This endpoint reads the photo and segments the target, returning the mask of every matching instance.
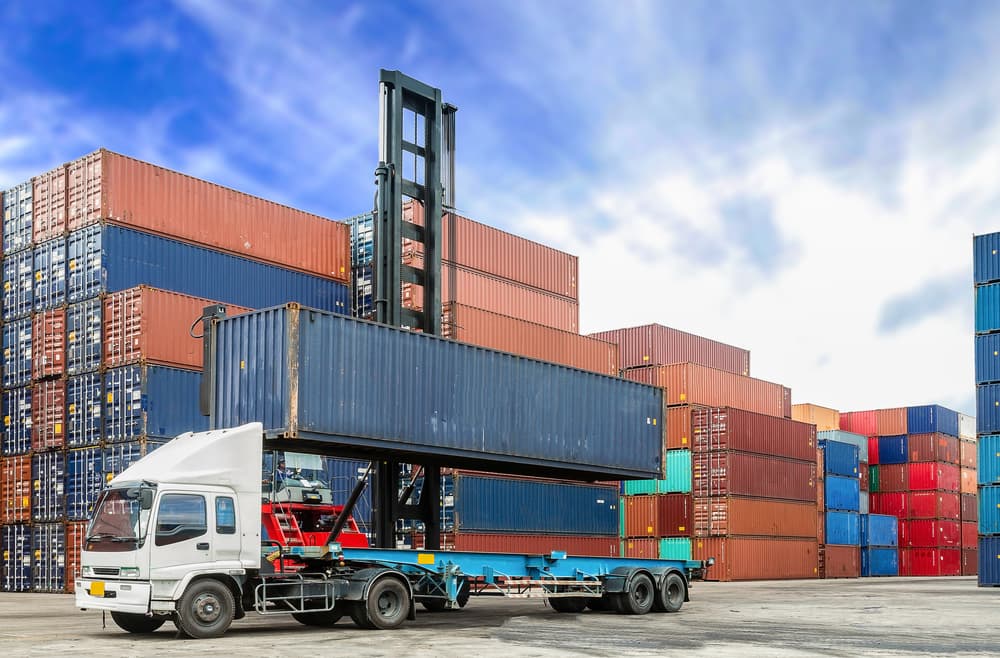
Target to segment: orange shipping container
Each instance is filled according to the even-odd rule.
[[[115,367],[138,362],[194,369],[201,368],[203,357],[203,340],[191,336],[191,327],[201,316],[204,308],[214,302],[204,299],[144,286],[140,286],[107,295],[104,301],[103,356],[103,364],[107,367]],[[242,307],[226,306],[227,315],[237,315],[250,311]],[[197,336],[201,328],[196,328]]]
[[[973,441],[960,440],[960,458],[961,466],[967,468],[976,469],[978,465],[977,444]]]
[[[66,341],[66,310],[61,308],[35,314],[32,323],[32,378],[39,379],[62,375],[65,367]]]
[[[32,486],[31,457],[26,455],[4,458],[0,459],[0,523],[6,524],[30,521]]]
[[[622,500],[624,506],[625,522],[625,538],[660,537],[658,525],[659,510],[657,497],[652,495],[644,495],[640,496],[625,496]]]
[[[624,557],[640,559],[659,559],[659,540],[650,538],[651,539],[627,539],[622,542]]]
[[[964,494],[977,494],[977,469],[961,468],[961,476],[960,491]]]
[[[102,149],[68,164],[68,227],[73,230],[104,221],[170,237],[343,282],[350,281],[350,228],[346,225]]]
[[[817,504],[812,502],[792,502],[732,496],[728,497],[696,498],[694,506],[695,518],[695,535],[699,537],[728,536],[788,537],[813,539],[817,537]]]
[[[36,243],[60,236],[66,231],[67,203],[67,168],[64,164],[32,179],[32,239]]]
[[[612,376],[618,376],[618,347],[610,343],[546,326],[472,307],[454,303],[446,303],[443,310],[442,330],[445,337],[476,345]]]
[[[736,374],[749,375],[750,354],[748,350],[658,324],[618,329],[591,334],[593,337],[619,344],[622,368],[689,362],[716,368]]]
[[[75,579],[80,573],[81,564],[80,559],[83,548],[87,521],[67,523],[65,529],[65,576],[66,592],[75,593]]]
[[[856,546],[826,545],[824,549],[824,577],[829,579],[838,578],[860,578],[860,548]]]
[[[903,435],[907,433],[907,410],[904,406],[903,408],[895,408],[876,410],[875,413],[876,433],[881,436]]]
[[[692,411],[696,408],[692,405],[683,405],[668,408],[666,416],[667,429],[666,436],[666,449],[690,449],[692,445],[691,436],[692,436],[691,423]]]
[[[787,405],[789,389],[777,384],[691,363],[681,363],[662,366],[652,366],[625,370],[625,378],[666,389],[667,405],[691,404],[722,407],[727,406],[784,418]]]
[[[803,404],[796,404],[792,406],[792,418],[798,421],[816,425],[817,431],[840,430],[840,412],[834,409],[828,408],[813,404],[805,403]]]
[[[715,565],[707,569],[706,580],[727,582],[732,581],[759,580],[804,579],[816,578],[818,573],[817,544],[815,539],[757,538],[729,537],[725,538],[701,538],[693,540],[693,559],[706,560],[710,557],[715,557]]]

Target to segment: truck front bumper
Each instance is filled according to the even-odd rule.
[[[96,609],[139,614],[146,614],[149,610],[151,587],[148,582],[136,581],[119,581],[77,578],[75,582],[75,594],[76,606],[82,609]]]

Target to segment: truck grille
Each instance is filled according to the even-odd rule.
[[[95,575],[106,576],[119,576],[119,568],[115,567],[94,567],[93,571]]]

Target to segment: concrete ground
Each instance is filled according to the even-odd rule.
[[[359,631],[347,618],[330,630],[303,627],[289,617],[249,617],[235,623],[225,637],[215,640],[181,640],[170,622],[151,637],[132,636],[119,630],[108,617],[103,629],[101,612],[75,610],[71,595],[0,594],[0,647],[5,657],[36,655],[111,656],[171,656],[194,655],[256,656],[464,656],[487,657],[579,655],[791,656],[900,655],[931,654],[1000,655],[1000,589],[977,589],[974,578],[893,578],[883,579],[742,583],[696,583],[689,603],[678,613],[627,617],[609,613],[557,614],[538,600],[473,599],[464,610],[431,614],[420,609],[416,622],[408,622],[398,631]]]

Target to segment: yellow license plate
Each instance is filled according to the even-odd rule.
[[[90,591],[91,596],[98,597],[103,597],[105,592],[105,583],[100,581],[91,582]]]

